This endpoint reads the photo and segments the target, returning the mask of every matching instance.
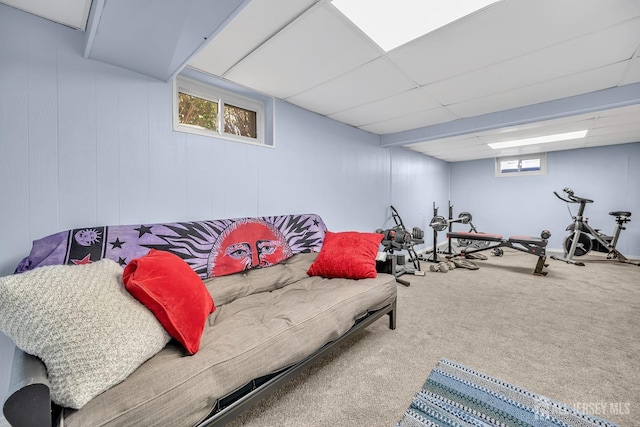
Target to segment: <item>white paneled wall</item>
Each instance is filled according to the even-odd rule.
[[[29,225],[31,218],[30,206],[39,200],[32,201],[29,189],[32,174],[29,163],[30,151],[28,140],[30,132],[28,108],[30,96],[28,81],[29,28],[17,27],[12,24],[12,20],[25,14],[15,12],[10,8],[0,4],[0,61],[0,213],[2,221],[2,237],[0,241],[0,251],[3,255],[2,274],[8,273],[10,264],[15,265],[29,247]],[[43,152],[34,150],[33,168],[38,169],[46,160],[48,147],[43,146]],[[46,222],[58,221],[50,217]],[[49,169],[58,170],[53,159],[54,167]],[[35,111],[42,112],[44,107]],[[57,214],[49,212],[53,217]]]
[[[0,239],[0,273],[8,275],[29,250],[31,241],[57,231],[74,227],[309,212],[321,214],[331,229],[372,231],[387,225],[392,191],[391,172],[412,174],[417,164],[421,170],[419,178],[396,186],[401,195],[415,186],[414,196],[423,193],[420,179],[439,180],[438,192],[448,189],[447,164],[403,149],[386,149],[379,147],[379,137],[309,112],[282,101],[276,102],[275,149],[174,132],[172,128],[172,84],[158,81],[80,56],[82,41],[81,33],[1,5],[1,40],[6,41],[9,34],[18,34],[18,43],[0,43],[1,74],[0,163],[2,214],[1,230],[8,239]]]
[[[260,211],[270,215],[294,211],[311,211],[322,216],[331,230],[352,230],[373,231],[383,225],[385,218],[385,207],[390,199],[389,175],[390,165],[390,151],[370,142],[378,137],[347,126],[337,126],[333,120],[319,117],[314,114],[281,101],[277,105],[276,150],[261,150],[258,181],[259,193],[258,199]]]
[[[432,246],[433,232],[429,225],[433,216],[433,206],[439,207],[439,214],[446,217],[448,212],[449,190],[449,184],[448,179],[441,179],[449,176],[449,164],[445,162],[426,156],[414,156],[412,151],[397,149],[392,152],[391,189],[391,202],[402,218],[406,228],[421,227],[425,234],[425,247]],[[445,235],[440,235],[438,239],[441,243]]]

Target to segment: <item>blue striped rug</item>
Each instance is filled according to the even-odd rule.
[[[450,360],[442,359],[431,372],[423,387],[415,396],[413,401],[396,427],[451,426],[531,426],[540,427],[545,426],[618,427],[613,423],[578,411],[560,403],[466,367]]]

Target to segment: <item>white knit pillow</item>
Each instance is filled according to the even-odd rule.
[[[39,357],[46,365],[51,386],[52,400],[59,405],[78,409],[94,397],[123,380],[145,361],[161,350],[171,338],[151,312],[128,293],[122,282],[122,267],[112,260],[106,259],[88,265],[61,265],[40,267],[24,273],[0,278],[0,329],[14,341],[19,348],[28,353]]]

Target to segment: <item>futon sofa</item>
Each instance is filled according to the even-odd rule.
[[[35,241],[32,250],[16,269],[16,274],[0,278],[0,329],[16,343],[9,394],[3,406],[4,416],[12,425],[117,426],[197,426],[226,424],[366,326],[388,314],[390,329],[395,329],[396,283],[393,275],[376,272],[375,258],[383,235],[375,233],[329,232],[320,216],[309,214],[158,224],[120,225],[69,230]]]

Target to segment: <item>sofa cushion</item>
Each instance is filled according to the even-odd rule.
[[[272,291],[258,292],[218,306],[203,334],[199,353],[184,358],[182,349],[174,342],[169,343],[162,351],[141,366],[125,381],[115,386],[91,401],[81,411],[65,411],[65,427],[138,425],[142,419],[145,426],[164,426],[187,427],[199,424],[215,405],[216,400],[238,389],[254,378],[278,371],[313,353],[325,344],[343,335],[366,312],[381,308],[396,300],[396,283],[393,275],[379,274],[375,279],[355,280],[310,277],[305,274],[314,259],[315,254],[298,254],[296,263],[290,266],[292,276],[304,277]],[[256,281],[275,266],[255,271]],[[243,275],[235,275],[235,280],[241,283],[244,279]]]
[[[170,335],[182,344],[189,354],[194,354],[199,350],[201,336],[208,316],[215,310],[214,302],[203,282],[185,261],[176,255],[168,252],[152,249],[147,255],[133,260],[124,268],[123,279],[126,289],[152,312]]]
[[[306,272],[311,264],[317,257],[318,253],[309,253],[296,255],[276,265],[261,269],[253,269],[231,275],[211,278],[204,281],[217,306],[229,303],[239,298],[258,293],[272,291],[278,289],[302,279],[308,277]]]
[[[0,329],[11,338],[20,349],[41,359],[46,366],[51,387],[52,400],[59,405],[74,408],[81,408],[94,397],[122,381],[144,362],[162,349],[171,338],[151,312],[128,293],[122,284],[122,269],[118,263],[106,259],[90,264],[45,266],[20,274],[0,278]]]
[[[316,260],[307,271],[310,276],[321,276],[329,278],[343,278],[354,279],[375,278],[377,274],[376,269],[376,257],[383,235],[378,233],[346,232],[335,233],[327,231],[322,248]]]

